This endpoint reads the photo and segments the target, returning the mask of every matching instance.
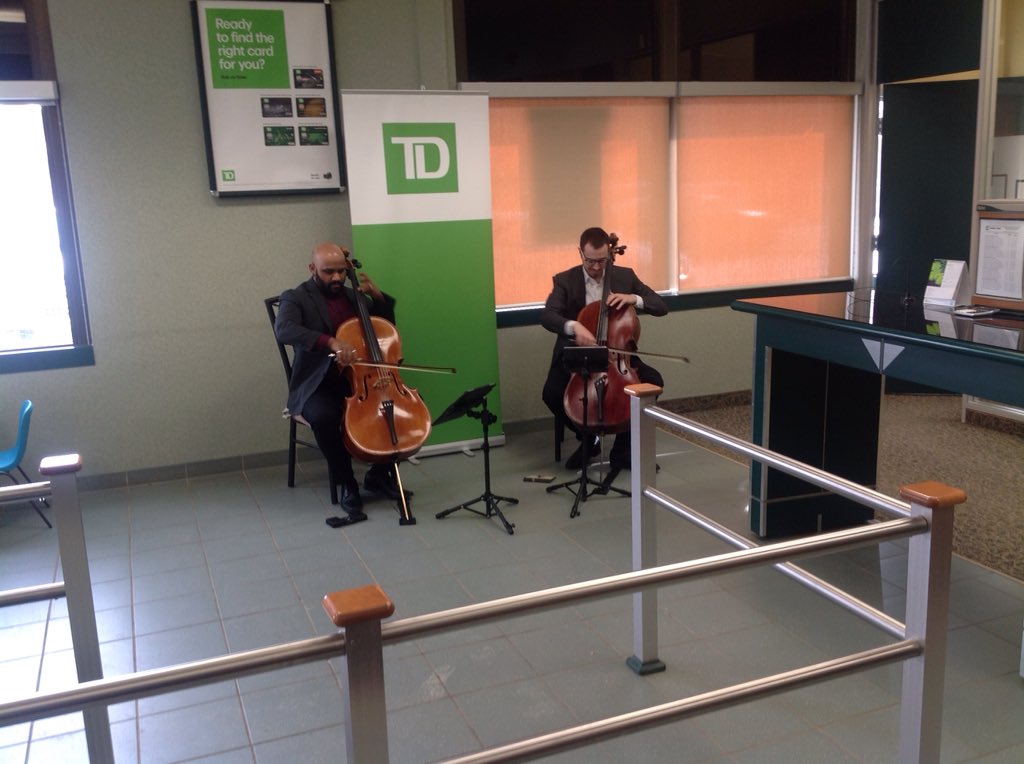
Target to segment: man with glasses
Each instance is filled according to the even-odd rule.
[[[563,348],[567,345],[592,346],[598,343],[592,332],[577,320],[580,311],[588,304],[602,298],[605,278],[610,279],[607,306],[617,308],[632,305],[638,313],[660,316],[667,315],[667,305],[657,293],[641,281],[632,269],[615,265],[611,237],[602,228],[592,227],[583,231],[579,243],[581,264],[553,276],[553,288],[547,299],[541,318],[542,326],[557,335],[551,364],[541,397],[555,417],[575,433],[581,444],[565,463],[568,469],[577,469],[583,466],[583,437],[591,438],[588,451],[590,459],[600,455],[600,442],[597,436],[589,433],[585,436],[566,415],[563,400],[565,389],[572,375],[563,363]],[[616,436],[609,458],[613,470],[628,469],[630,465],[630,436],[628,430]],[[634,356],[631,362],[642,382],[663,386],[664,382],[660,372]]]

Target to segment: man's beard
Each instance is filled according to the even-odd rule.
[[[341,281],[328,283],[322,280],[318,275],[314,274],[313,277],[314,282],[323,295],[330,297],[337,296],[342,294],[344,289],[344,282]]]

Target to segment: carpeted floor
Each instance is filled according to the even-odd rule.
[[[961,422],[961,396],[948,395],[885,395],[881,414],[877,489],[886,494],[896,496],[900,485],[933,479],[965,490],[968,500],[956,510],[954,551],[962,556],[1020,580],[1024,580],[1024,436],[980,424]],[[750,408],[747,404],[678,412],[691,419],[744,439],[750,439]],[[666,402],[666,409],[679,410],[672,402]]]

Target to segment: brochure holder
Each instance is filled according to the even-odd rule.
[[[932,263],[928,283],[925,290],[923,302],[925,306],[951,308],[969,301],[970,287],[968,283],[966,262],[957,260],[935,259]]]

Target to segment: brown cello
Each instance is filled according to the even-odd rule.
[[[403,383],[397,370],[402,358],[401,340],[395,326],[381,317],[371,316],[356,277],[355,269],[361,267],[358,261],[350,259],[349,278],[353,294],[352,299],[357,315],[341,324],[336,333],[336,338],[353,346],[356,351],[356,360],[346,367],[353,395],[346,399],[344,418],[344,441],[351,456],[370,463],[386,463],[402,461],[414,455],[423,445],[431,431],[431,417],[428,409],[416,391]],[[402,496],[403,520],[412,523],[405,503],[400,478],[396,469],[396,476]]]
[[[609,258],[604,277],[601,299],[586,305],[576,317],[595,337],[598,345],[608,347],[608,363],[606,369],[590,373],[573,372],[562,398],[566,414],[577,427],[587,431],[602,433],[619,433],[628,429],[630,422],[630,402],[623,388],[641,382],[629,359],[636,354],[640,332],[640,323],[634,307],[629,305],[612,309],[607,303],[610,292],[611,271],[615,255],[624,253],[625,246],[617,246],[618,237],[611,234]]]

